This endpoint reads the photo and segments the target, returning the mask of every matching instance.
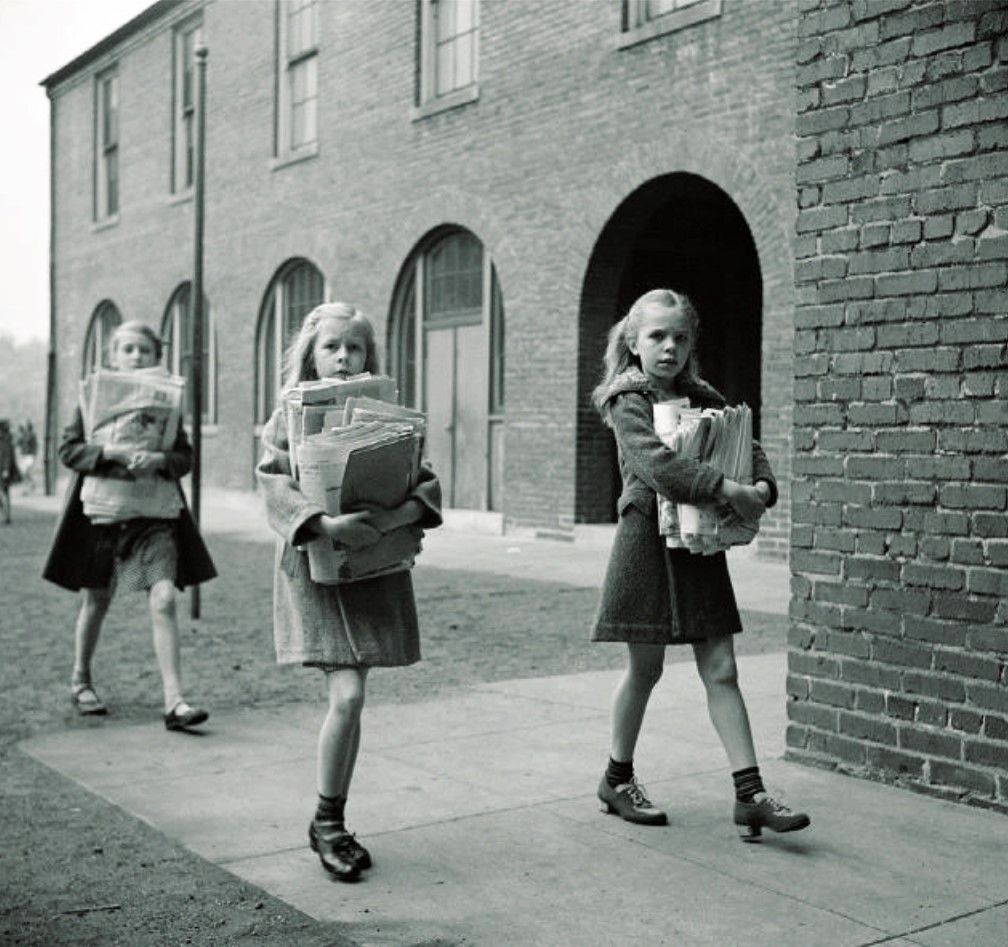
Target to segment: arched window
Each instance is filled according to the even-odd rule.
[[[108,347],[115,330],[122,322],[121,314],[112,302],[105,300],[99,304],[92,316],[88,327],[83,351],[82,368],[82,378],[101,367],[109,367],[108,356]]]
[[[168,370],[189,380],[192,372],[192,295],[190,282],[185,282],[175,290],[165,310],[161,328],[161,335],[164,345],[163,364]],[[214,323],[209,302],[204,295],[203,302],[204,324],[202,362],[202,423],[215,424],[217,417],[217,359]],[[192,417],[192,394],[191,383],[186,386],[183,410],[185,417]]]
[[[441,478],[446,505],[460,508],[502,511],[504,440],[504,306],[495,268],[481,241],[467,230],[444,227],[419,245],[401,271],[393,300],[388,339],[390,373],[397,378],[402,401],[429,413],[428,454]]]
[[[268,420],[275,407],[282,384],[282,360],[284,352],[291,343],[307,313],[325,300],[325,281],[319,269],[307,260],[299,259],[286,263],[274,277],[266,294],[260,313],[257,336],[256,395],[256,424],[263,424]]]

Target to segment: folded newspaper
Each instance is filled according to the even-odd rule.
[[[731,479],[744,484],[752,482],[752,414],[747,405],[717,409],[693,409],[686,398],[654,404],[655,429],[662,441],[679,456],[709,464]],[[711,554],[751,542],[758,530],[758,521],[746,521],[729,507],[710,504],[677,503],[659,495],[658,500],[659,532],[666,537],[666,545],[671,548],[685,548],[694,553]]]
[[[422,438],[412,424],[381,420],[356,422],[303,438],[299,448],[299,480],[303,494],[333,516],[373,506],[395,508],[405,501],[415,487],[419,478]],[[406,526],[382,535],[378,542],[368,548],[350,550],[339,546],[327,537],[319,537],[307,543],[310,575],[313,581],[323,584],[339,584],[410,569],[420,548],[420,530],[413,526]]]
[[[171,449],[177,440],[185,381],[183,377],[170,375],[162,366],[132,371],[98,370],[80,383],[79,400],[86,438],[89,442],[136,451],[162,451]],[[94,522],[111,522],[140,517],[159,518],[175,518],[183,505],[174,482],[158,476],[135,478],[124,471],[122,476],[85,476],[80,493],[85,512]]]

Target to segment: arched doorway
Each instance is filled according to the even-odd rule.
[[[114,333],[123,320],[121,315],[115,304],[108,300],[104,300],[96,308],[89,322],[82,353],[81,376],[85,377],[102,367],[109,367],[108,356],[108,348]]]
[[[440,476],[445,506],[458,509],[501,511],[503,494],[504,316],[502,297],[492,260],[477,237],[467,230],[448,226],[435,231],[417,246],[400,273],[393,299],[388,338],[389,372],[397,379],[403,403],[420,407],[428,414],[427,456]]]
[[[732,403],[746,402],[753,410],[754,434],[759,435],[761,395],[762,281],[755,245],[747,223],[733,200],[711,181],[693,174],[673,173],[650,180],[627,197],[608,220],[593,249],[585,275],[580,304],[576,522],[612,522],[620,486],[614,441],[599,421],[590,401],[591,391],[599,381],[607,331],[642,293],[657,287],[672,288],[690,295],[698,311],[701,324],[698,352],[701,374]]]

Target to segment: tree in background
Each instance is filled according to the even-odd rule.
[[[47,358],[47,342],[40,339],[34,339],[18,344],[10,334],[0,333],[0,416],[7,417],[15,427],[26,419],[31,419],[41,442],[45,432],[45,409]],[[39,455],[41,460],[42,447],[40,442]]]

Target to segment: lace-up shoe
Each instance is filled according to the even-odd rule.
[[[765,793],[757,793],[749,803],[736,800],[734,811],[734,822],[741,838],[746,842],[759,842],[763,827],[779,833],[798,831],[809,826],[811,820],[807,814],[793,812],[787,805]]]
[[[317,853],[323,868],[336,879],[345,882],[353,882],[359,878],[364,865],[359,862],[358,850],[364,853],[370,865],[370,857],[366,851],[345,828],[342,823],[329,823],[313,819],[309,827],[309,840],[311,849]]]
[[[666,813],[653,805],[647,796],[644,786],[633,777],[630,782],[611,787],[603,774],[597,792],[600,810],[607,813],[616,814],[626,821],[646,825],[664,825],[668,822]]]

